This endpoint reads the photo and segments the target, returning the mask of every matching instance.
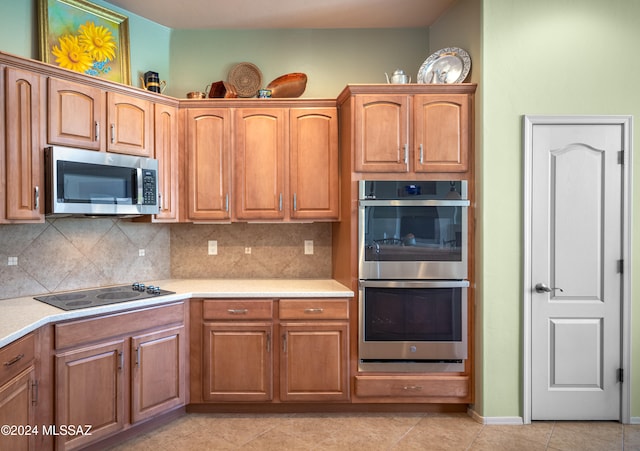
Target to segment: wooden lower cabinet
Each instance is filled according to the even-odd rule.
[[[184,303],[166,305],[100,317],[69,322],[56,325],[56,338],[55,371],[56,380],[55,399],[55,426],[59,429],[71,425],[89,429],[90,435],[79,433],[65,433],[56,435],[56,449],[75,449],[89,445],[127,429],[138,423],[184,405],[186,398],[186,350],[184,322]]]
[[[348,314],[348,299],[283,299],[277,300],[227,299],[221,300],[191,300],[191,403],[236,402],[264,403],[293,402],[349,401]]]
[[[27,433],[31,427],[35,427],[35,412],[38,404],[36,371],[34,363],[35,355],[35,339],[33,333],[3,348],[0,352],[0,361],[2,365],[0,372],[0,425],[6,425],[16,430],[10,430],[11,434],[0,434],[0,450],[36,450],[36,440],[38,435]]]
[[[59,449],[72,449],[85,445],[123,430],[125,425],[124,398],[125,380],[125,341],[121,340],[99,344],[63,353],[56,356],[56,427],[61,428],[68,425],[78,425],[89,428],[91,435],[63,434],[57,436],[56,440]]]
[[[282,352],[280,362],[280,399],[284,401],[345,401],[349,399],[348,358],[348,324],[344,322],[318,322],[311,323],[280,323],[280,329],[282,344]]]
[[[204,367],[203,380],[203,397],[205,401],[231,402],[242,401],[264,402],[273,400],[273,359],[271,345],[273,325],[269,322],[233,322],[227,323],[204,323],[203,328],[204,339],[203,358]]]
[[[406,402],[410,400],[414,402],[447,403],[453,402],[458,403],[471,402],[471,393],[470,380],[468,376],[462,376],[444,374],[440,375],[424,375],[414,374],[396,375],[356,375],[355,380],[355,393],[361,402]]]

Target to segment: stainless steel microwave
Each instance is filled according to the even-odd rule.
[[[158,160],[150,158],[54,146],[45,148],[45,215],[50,216],[99,216],[104,215],[122,217],[131,217],[159,213],[158,174]]]

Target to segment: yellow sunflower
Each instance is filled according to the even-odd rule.
[[[92,67],[93,61],[91,57],[81,46],[77,36],[69,35],[65,35],[59,38],[60,47],[54,46],[52,50],[53,55],[56,56],[56,61],[61,67],[79,72],[84,72]]]
[[[80,34],[79,39],[80,44],[84,47],[94,60],[101,62],[106,60],[109,61],[115,59],[116,55],[116,44],[112,34],[105,26],[96,26],[94,22],[89,21],[85,24],[80,26],[78,30]]]

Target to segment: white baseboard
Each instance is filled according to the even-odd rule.
[[[640,417],[631,417],[630,420],[630,424],[635,424],[633,425],[640,424]]]
[[[473,409],[469,408],[467,412],[469,416],[477,422],[482,424],[489,425],[523,425],[523,417],[484,417],[480,415]]]

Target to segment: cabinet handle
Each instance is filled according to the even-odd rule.
[[[409,386],[405,386],[404,385],[403,390],[408,391],[420,391],[424,388],[422,386],[410,385]]]
[[[139,366],[140,360],[140,347],[137,347],[135,353],[136,351],[136,355],[135,364],[137,366]]]
[[[233,314],[231,315],[246,314],[248,313],[248,309],[228,309],[228,313]]]
[[[99,122],[95,121],[94,126],[94,139],[95,141],[99,141],[99,133],[100,129]]]
[[[115,124],[112,123],[110,127],[110,131],[111,139],[110,138],[112,145],[115,141]]]
[[[225,198],[225,211],[228,212],[229,210],[229,195],[230,194],[226,193]]]
[[[404,147],[404,161],[405,165],[408,165],[408,144],[405,144]]]
[[[282,211],[283,207],[283,195],[281,192],[279,195],[279,211]]]
[[[282,335],[283,351],[283,353],[286,353],[287,351],[287,338],[286,333]]]
[[[270,333],[267,333],[266,340],[266,349],[269,354],[271,351],[271,338]]]
[[[122,370],[124,366],[124,354],[123,352],[119,352],[118,354],[119,358],[119,365],[118,370]]]
[[[35,207],[34,205],[34,210],[39,210],[39,196],[40,198],[39,190],[39,186],[35,186],[34,189],[34,201]]]
[[[423,144],[420,144],[419,147],[419,163],[422,164],[423,164]]]
[[[33,381],[31,386],[32,392],[31,402],[32,406],[36,406],[38,403],[38,392],[39,394],[38,387],[38,381],[36,380],[34,381]]]
[[[22,359],[26,355],[22,354],[18,354],[18,355],[11,359],[11,360],[4,362],[4,366],[8,367],[13,365]]]
[[[293,210],[296,211],[297,211],[297,195],[295,192],[293,195]]]
[[[305,308],[304,311],[304,313],[313,314],[319,313],[323,313],[324,309],[322,308]]]
[[[162,193],[158,193],[159,210],[164,210],[162,203]]]

